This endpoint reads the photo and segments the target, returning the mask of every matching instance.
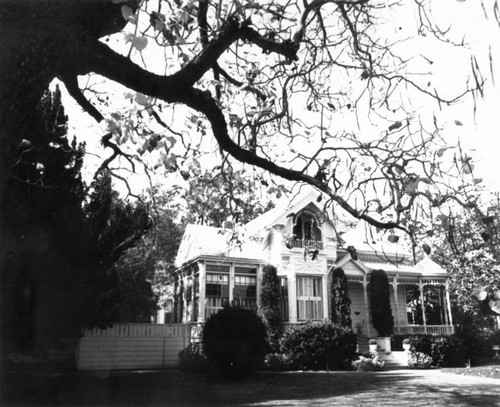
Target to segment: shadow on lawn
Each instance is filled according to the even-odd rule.
[[[377,373],[335,372],[331,373],[319,372],[261,373],[257,377],[243,381],[229,381],[203,374],[197,374],[174,371],[159,371],[155,372],[114,372],[107,377],[85,374],[58,376],[36,376],[25,374],[17,377],[11,376],[1,386],[10,389],[5,405],[98,406],[207,406],[296,405],[310,404],[327,406],[332,405],[417,405],[494,406],[499,400],[500,392],[490,386],[466,386],[454,385],[452,380],[445,385],[426,378],[424,371],[420,374],[397,371]]]

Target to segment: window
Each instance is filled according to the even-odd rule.
[[[257,304],[256,283],[256,276],[240,275],[235,275],[234,287],[233,294],[233,300],[234,304],[250,309],[256,309]]]
[[[297,277],[297,304],[298,320],[319,320],[323,318],[322,295],[322,281],[321,277]]]
[[[288,321],[289,317],[288,310],[288,282],[287,277],[279,277],[279,288],[280,308],[280,312],[281,320],[286,321]]]
[[[295,217],[294,224],[292,231],[294,238],[294,242],[293,247],[305,247],[309,248],[313,247],[317,249],[322,249],[322,232],[316,216],[312,212],[304,211]]]
[[[221,309],[222,309],[223,305],[229,302],[229,274],[223,274],[207,273],[206,280],[206,313],[205,317],[207,318],[214,313]]]

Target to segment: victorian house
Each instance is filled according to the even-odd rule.
[[[284,325],[329,319],[329,287],[331,269],[341,267],[347,276],[353,329],[360,335],[368,337],[378,335],[370,322],[369,282],[371,270],[383,269],[388,275],[391,288],[391,305],[395,323],[395,333],[452,334],[453,330],[446,272],[428,257],[414,263],[411,255],[394,242],[377,243],[358,229],[350,229],[340,222],[327,217],[312,194],[298,198],[286,206],[272,209],[237,230],[230,227],[218,228],[196,225],[187,225],[177,256],[178,269],[175,277],[174,296],[169,322],[202,323],[226,303],[233,303],[256,310],[259,306],[263,266],[270,264],[277,268],[280,281],[281,314]]]

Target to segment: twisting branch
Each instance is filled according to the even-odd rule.
[[[65,74],[60,77],[64,84],[68,92],[82,108],[98,122],[102,121],[104,119],[102,115],[85,97],[81,91],[79,87],[76,75],[69,75]]]
[[[105,160],[103,162],[97,170],[94,176],[95,179],[104,169],[109,169],[109,164],[115,159],[120,156],[125,158],[131,164],[133,172],[135,172],[135,165],[133,161],[132,156],[123,152],[117,145],[111,142],[112,133],[108,133],[101,138],[101,142],[104,146],[112,149],[113,151],[112,155]]]
[[[399,229],[409,233],[411,232],[405,227],[394,222],[383,222],[353,208],[349,203],[329,189],[327,185],[313,177],[298,171],[279,166],[273,162],[263,158],[254,153],[239,146],[232,140],[227,131],[227,127],[225,119],[216,102],[209,94],[193,88],[190,92],[186,92],[183,102],[188,106],[204,114],[211,124],[213,133],[220,147],[225,151],[238,160],[245,163],[257,166],[275,175],[291,181],[301,181],[310,184],[325,193],[351,215],[359,219],[364,220],[377,227],[384,229]]]

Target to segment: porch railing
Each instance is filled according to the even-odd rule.
[[[450,335],[454,333],[454,326],[450,325],[425,325],[427,326],[419,325],[403,325],[399,327],[398,334],[420,334],[443,335]]]

